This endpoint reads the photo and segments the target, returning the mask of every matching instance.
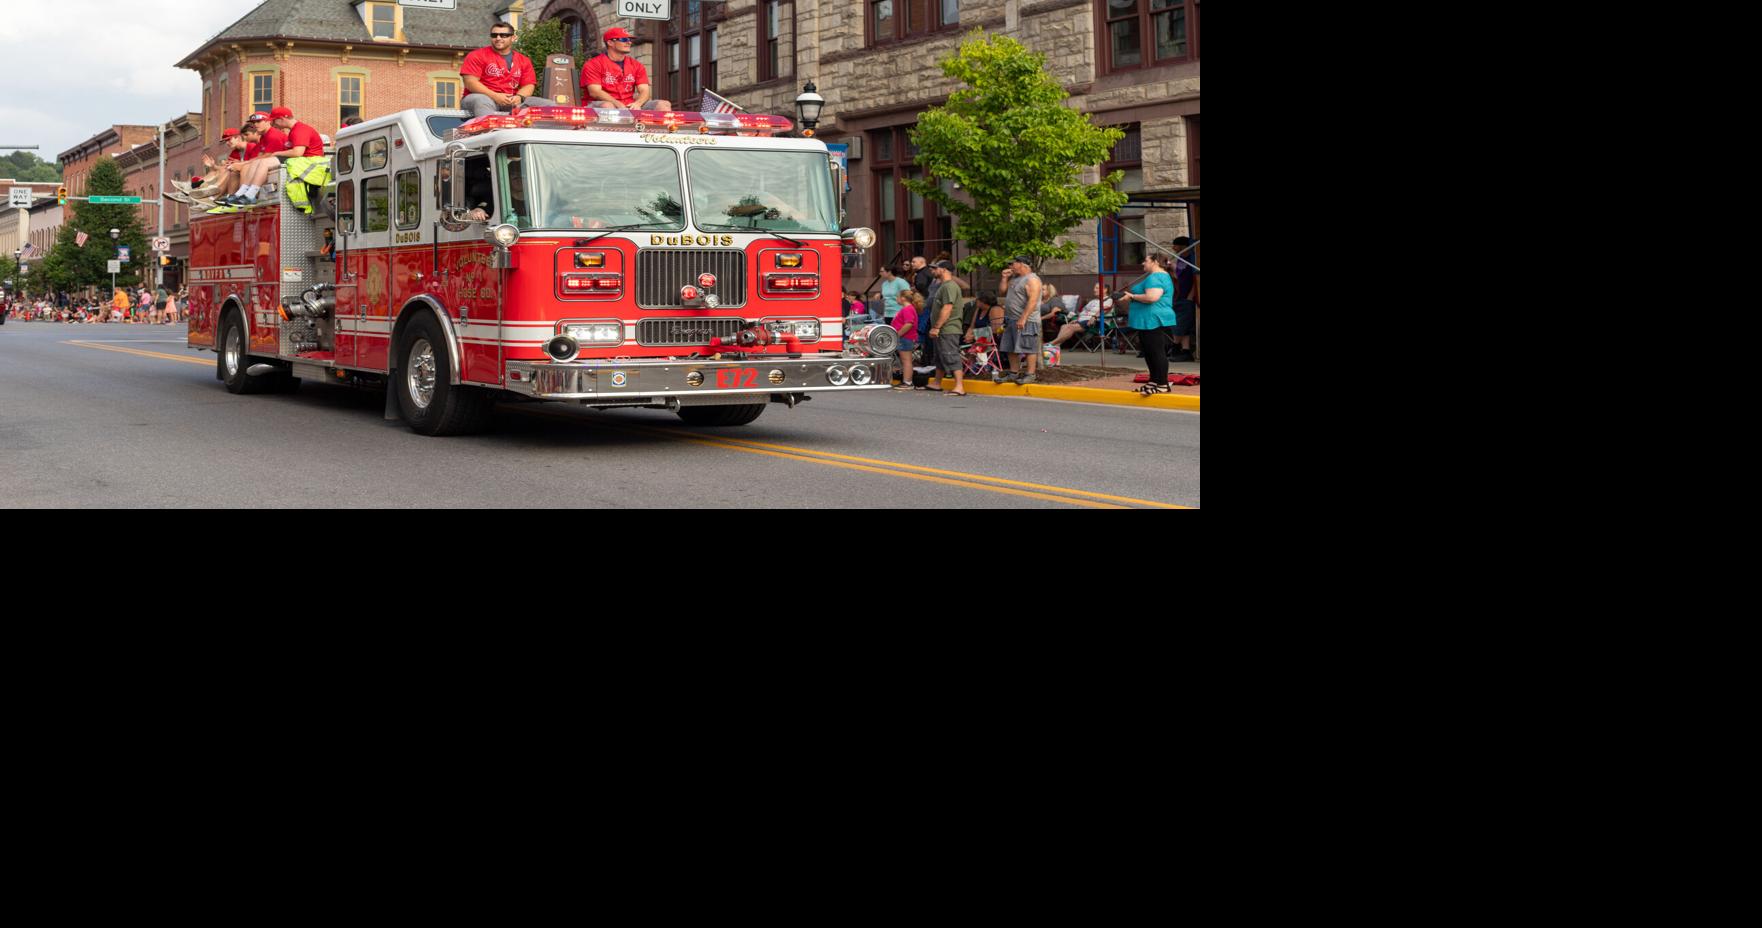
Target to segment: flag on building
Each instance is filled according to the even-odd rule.
[[[88,238],[88,234],[82,231],[76,234],[76,245],[79,247],[83,247]]]
[[[722,114],[740,112],[745,112],[743,108],[707,89],[703,90],[703,98],[700,112],[707,114]]]
[[[26,242],[20,250],[20,260],[28,259],[34,256],[35,252],[35,247],[33,243]]]

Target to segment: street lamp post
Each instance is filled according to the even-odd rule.
[[[814,137],[814,130],[820,119],[825,102],[823,97],[817,93],[815,84],[810,81],[804,87],[804,92],[795,99],[801,125],[803,126],[802,135],[808,138]]]
[[[116,228],[110,228],[109,233],[114,242],[119,241],[121,229]],[[116,273],[112,272],[112,297],[114,300],[114,296],[116,289]]]

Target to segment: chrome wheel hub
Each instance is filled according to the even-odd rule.
[[[239,372],[243,357],[242,344],[242,333],[236,326],[228,330],[223,355],[226,373],[229,378],[236,377]]]
[[[437,366],[433,346],[425,339],[418,339],[412,346],[406,366],[408,393],[419,409],[427,409],[433,400],[435,391]]]

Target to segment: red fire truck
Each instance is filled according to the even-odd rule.
[[[824,143],[778,136],[792,125],[779,116],[546,107],[466,121],[460,111],[408,110],[343,129],[334,141],[334,186],[311,198],[319,207],[308,217],[279,192],[279,203],[192,222],[189,344],[217,351],[217,377],[235,394],[292,388],[302,377],[387,386],[386,411],[425,435],[465,433],[486,425],[492,405],[513,395],[593,406],[671,409],[692,424],[737,425],[753,421],[770,402],[793,406],[815,393],[886,389],[896,366],[897,333],[883,325],[844,333],[840,316],[843,251],[873,246],[870,229],[842,230]]]

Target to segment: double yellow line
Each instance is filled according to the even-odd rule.
[[[213,367],[214,361],[184,356],[120,347],[114,344],[77,340],[62,342],[74,346],[174,361],[208,367]]]
[[[1151,508],[1156,509],[1186,509],[1195,508],[1156,501],[965,473],[724,436],[709,436],[672,429],[594,421],[563,413],[520,409],[524,414],[588,424],[617,431],[653,435],[677,441],[741,452],[963,488],[1101,509]]]
[[[514,406],[503,411],[629,433],[656,436],[670,440],[727,450],[886,476],[1090,508],[1111,509],[1147,508],[1158,509],[1187,509],[1194,508],[1155,501],[953,471],[724,436],[707,436],[678,429],[607,422],[558,411],[546,411]],[[75,340],[64,344],[211,367],[213,362],[178,355],[120,347],[114,344]]]

